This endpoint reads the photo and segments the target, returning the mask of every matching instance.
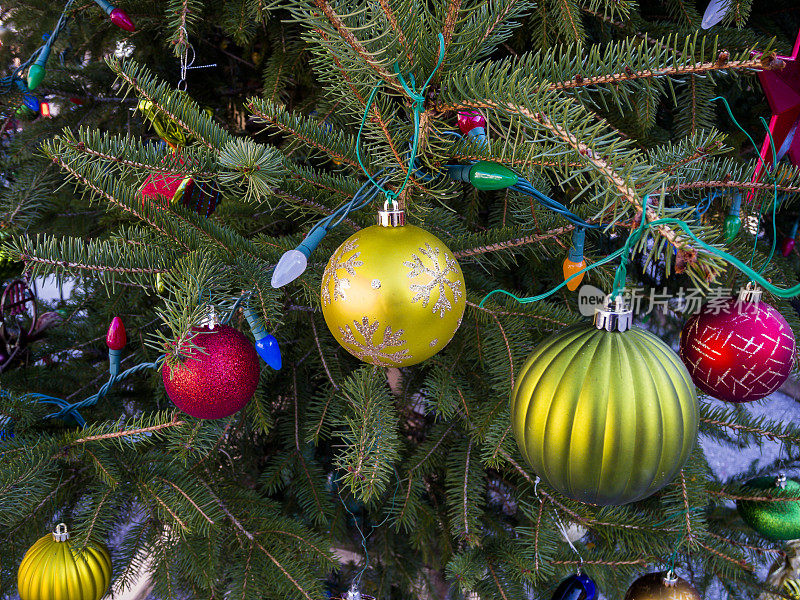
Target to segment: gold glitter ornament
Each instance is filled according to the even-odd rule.
[[[349,237],[332,255],[322,277],[321,301],[324,318],[332,334],[346,350],[364,362],[380,366],[402,367],[417,364],[436,354],[449,343],[459,326],[465,309],[465,284],[461,268],[450,250],[437,237],[422,229],[405,223],[403,210],[389,210],[386,205],[378,215],[378,225],[366,228]]]
[[[652,573],[642,576],[633,583],[625,595],[624,600],[702,600],[700,594],[685,580],[669,572]]]

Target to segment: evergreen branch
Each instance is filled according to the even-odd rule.
[[[97,468],[101,470],[106,479],[114,486],[118,485],[118,480],[111,473],[102,463],[98,457],[94,453],[89,450],[85,450],[85,453],[89,454]]]
[[[461,8],[462,0],[448,0],[448,6],[443,29],[445,52],[449,46],[453,36],[453,32],[458,20],[460,8]]]
[[[655,561],[654,559],[658,560],[658,557],[647,557],[639,559],[616,561],[592,560],[585,560],[581,561],[575,560],[556,560],[550,561],[550,564],[563,565],[578,565],[582,564],[591,565],[600,565],[615,566],[626,565],[649,564]]]
[[[167,503],[144,482],[140,482],[141,487],[148,492],[149,496],[156,500],[173,519],[173,520],[179,524],[182,530],[187,531],[191,528],[173,511]]]
[[[185,498],[195,509],[208,523],[212,525],[215,523],[200,507],[186,492],[174,483],[162,477],[159,477],[160,480],[169,485]]]
[[[292,136],[292,138],[300,141],[309,146],[317,149],[340,163],[344,163],[358,169],[358,163],[354,160],[344,154],[324,145],[322,142],[307,135],[297,127],[292,127],[283,120],[277,118],[277,115],[267,113],[265,104],[256,99],[250,99],[245,107],[256,117],[265,123],[271,125]]]
[[[339,15],[335,12],[330,4],[327,0],[314,0],[314,4],[320,9],[337,31],[342,38],[370,68],[372,68],[381,79],[397,91],[405,95],[405,91],[397,82],[393,75],[383,67],[380,61],[373,56],[347,27]]]
[[[169,428],[182,426],[187,422],[179,420],[176,413],[170,422],[143,428],[139,428],[130,430],[125,430],[107,434],[96,435],[78,439],[71,443],[71,445],[81,444],[104,439],[112,439],[131,436],[141,434],[158,431]]]
[[[362,106],[366,106],[366,99],[360,92],[353,82],[349,72],[341,62],[339,58],[333,51],[329,49],[329,55],[338,69],[342,79],[350,90],[353,95],[359,102]],[[315,31],[323,41],[329,41],[329,36],[322,30],[317,28]]]
[[[680,472],[680,481],[685,514],[684,513],[686,528],[686,538],[690,543],[694,537],[692,530],[690,516],[691,513],[687,491],[685,475],[683,468]]]
[[[548,86],[548,90],[567,90],[585,87],[620,83],[633,80],[667,76],[693,75],[722,70],[781,70],[783,66],[780,61],[770,60],[765,61],[762,57],[740,61],[727,61],[727,52],[721,52],[717,61],[692,64],[676,65],[656,70],[651,69],[586,77],[579,75],[570,80],[553,83]]]
[[[582,43],[584,37],[582,25],[580,23],[580,17],[574,13],[573,7],[568,0],[556,0],[560,7],[561,7],[560,14],[562,21],[565,14],[566,14],[567,18],[566,20],[572,33],[573,42],[578,44]]]
[[[114,267],[106,265],[93,265],[53,259],[48,259],[44,257],[36,256],[25,253],[21,253],[19,258],[27,263],[36,263],[46,265],[56,266],[71,270],[79,270],[100,272],[104,273],[109,272],[120,274],[149,274],[164,273],[169,270],[165,268],[158,269],[154,268],[122,267]]]
[[[477,247],[453,252],[453,254],[457,259],[504,250],[542,241],[548,239],[552,239],[569,232],[574,229],[574,225],[568,225],[553,229],[541,234],[535,234]]]
[[[584,166],[578,162],[567,163],[555,161],[520,159],[512,159],[510,160],[504,160],[504,164],[511,167],[522,168],[538,167],[545,168],[561,167],[574,168],[578,168]],[[492,157],[475,154],[457,152],[449,159],[455,161],[470,161],[474,162],[482,160],[490,160]]]
[[[156,85],[153,78],[147,71],[134,63],[124,64],[115,59],[108,59],[107,62],[112,69],[125,83],[129,87],[136,92],[138,96],[152,103],[153,109],[163,114],[182,129],[190,136],[209,149],[216,149],[217,145],[210,139],[206,137],[199,127],[195,127],[178,114],[177,107],[185,108],[190,104],[196,103],[179,97],[177,92],[167,90],[163,84]],[[228,134],[222,137],[227,138],[219,141],[228,141],[232,137]],[[194,111],[200,116],[200,111],[195,104]],[[205,119],[210,125],[211,119],[206,115]],[[217,128],[221,134],[222,129]]]
[[[496,14],[493,21],[486,29],[479,42],[479,44],[483,44],[494,32],[501,24],[505,23],[507,17],[515,8],[519,2],[518,0],[509,1],[504,8]]]
[[[400,27],[397,18],[387,0],[379,0],[380,5],[387,20],[397,35],[400,43],[403,47],[409,63],[413,63],[414,60],[412,50],[409,46],[407,40],[403,31]]]
[[[301,542],[312,549],[327,561],[333,564],[333,559],[331,559],[329,552],[317,546],[307,539],[289,531],[278,529],[266,529],[258,531],[259,533],[272,534],[276,534],[280,536],[284,536],[293,538]]]
[[[169,233],[158,225],[151,219],[146,218],[141,214],[109,193],[81,174],[59,156],[52,156],[52,161],[61,166],[61,168],[70,173],[72,177],[94,193],[104,198],[122,210],[131,214],[147,223],[166,237],[170,238],[185,249],[189,251],[189,246],[181,239]]]
[[[705,535],[715,538],[726,543],[738,546],[761,554],[768,553],[776,554],[782,557],[786,557],[787,553],[783,549],[768,548],[764,548],[748,545],[730,538],[718,535],[710,531],[706,531]]]
[[[305,476],[309,483],[309,488],[312,492],[315,504],[320,514],[324,514],[324,510],[316,489],[315,483],[308,469],[302,450],[300,442],[299,429],[300,425],[297,388],[296,365],[292,365],[293,387],[294,409],[294,429],[295,451],[297,457],[302,467]]]
[[[798,501],[798,496],[788,496],[784,497],[780,496],[752,496],[733,494],[718,490],[709,489],[705,491],[709,494],[725,498],[730,500],[760,502],[793,502]]]
[[[776,188],[772,183],[758,182],[749,182],[726,180],[714,180],[710,181],[699,181],[687,183],[669,185],[664,188],[667,193],[683,190],[694,189],[721,188],[731,188],[751,190],[767,190],[771,191]],[[783,192],[796,193],[800,192],[800,186],[794,186],[777,184],[777,190]]]
[[[463,489],[463,508],[462,513],[464,529],[464,535],[467,540],[471,540],[472,536],[470,532],[468,518],[469,515],[468,508],[469,472],[470,460],[472,445],[471,439],[468,443],[466,459],[465,460],[464,480]]]
[[[137,161],[133,161],[119,155],[112,155],[87,147],[85,143],[81,142],[73,145],[73,149],[77,152],[81,153],[120,165],[143,170],[153,173],[158,173],[182,176],[189,176],[209,179],[216,176],[216,172],[188,172],[182,169],[174,168],[162,165],[153,165]]]
[[[314,600],[314,598],[306,591],[280,562],[259,542],[255,535],[246,529],[242,524],[231,512],[218,496],[204,483],[203,485],[222,511],[239,531],[273,563],[303,596],[308,600]]]
[[[333,378],[324,355],[320,342],[313,313],[309,314],[312,327],[312,331],[322,364],[328,379],[332,385],[334,389],[338,391],[340,388]],[[320,425],[317,429],[317,433],[318,435]],[[324,418],[325,411],[323,411],[323,416]]]
[[[715,419],[701,417],[700,421],[706,423],[720,427],[725,427],[737,431],[756,434],[774,440],[785,440],[800,444],[800,436],[777,433],[761,428],[746,426],[731,422]]]
[[[507,596],[491,562],[487,560],[487,567],[491,574],[495,584],[501,595],[504,600],[509,600]]]
[[[740,561],[702,543],[703,542],[698,542],[698,545],[707,551],[726,560],[735,564],[743,569],[747,571],[754,572],[754,567],[744,561]]]
[[[477,304],[467,301],[466,303],[468,306],[498,315],[509,316],[517,316],[537,319],[549,322],[560,327],[568,326],[570,323],[565,322],[543,316],[530,313],[503,311],[487,309],[486,307],[481,307]]]

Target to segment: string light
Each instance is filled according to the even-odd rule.
[[[109,369],[111,377],[114,378],[118,375],[121,361],[121,352],[127,342],[127,337],[125,328],[122,320],[117,315],[112,320],[109,326],[106,337],[106,343],[109,349]]]
[[[273,370],[280,370],[282,366],[282,358],[280,348],[277,339],[266,331],[263,324],[251,307],[247,306],[243,311],[246,319],[256,340],[255,346],[258,354]]]
[[[420,118],[424,110],[425,90],[443,62],[445,50],[443,34],[439,34],[439,59],[434,69],[418,92],[414,89],[415,83],[413,75],[409,75],[409,83],[399,71],[397,62],[394,67],[398,80],[414,103],[413,108],[414,132],[409,153],[409,165],[404,180],[395,192],[383,188],[389,177],[378,179],[379,175],[388,169],[382,169],[373,176],[367,170],[362,160],[360,150],[362,133],[376,95],[381,86],[381,81],[375,85],[368,98],[356,140],[355,148],[357,161],[368,180],[356,193],[349,202],[339,207],[333,214],[317,223],[309,232],[304,241],[294,249],[286,252],[282,255],[272,274],[271,284],[275,289],[286,285],[301,275],[307,267],[309,257],[330,229],[337,226],[348,214],[369,204],[379,192],[383,193],[387,200],[394,203],[406,186],[414,169],[419,141]]]
[[[741,208],[741,194],[737,193],[733,195],[732,203],[728,213],[724,221],[723,229],[726,243],[731,243],[735,238],[737,236],[742,224],[740,216]]]
[[[114,24],[124,30],[130,32],[136,31],[135,25],[124,11],[116,7],[106,0],[94,0],[97,5],[103,10],[104,10]]]
[[[575,291],[580,284],[584,276],[584,270],[586,266],[584,254],[585,229],[577,228],[573,231],[572,238],[572,242],[567,255],[562,265],[563,276],[568,290]]]

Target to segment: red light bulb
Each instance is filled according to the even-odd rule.
[[[472,130],[478,127],[485,129],[487,124],[485,117],[477,111],[459,111],[458,114],[457,120],[459,128],[463,135],[467,135]]]
[[[111,21],[117,26],[126,31],[133,32],[136,30],[135,26],[126,13],[118,8],[114,8],[109,15]]]
[[[106,344],[110,350],[121,350],[126,346],[127,340],[126,331],[122,320],[118,317],[114,317],[109,327],[106,338]]]

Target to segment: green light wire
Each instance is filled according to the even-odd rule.
[[[356,143],[356,157],[359,165],[369,181],[385,195],[388,200],[395,202],[395,198],[405,189],[410,178],[412,167],[415,163],[419,141],[420,116],[424,111],[425,90],[443,62],[445,54],[444,34],[438,33],[439,51],[437,64],[423,85],[418,94],[414,89],[415,83],[413,75],[409,75],[411,86],[408,85],[399,70],[398,64],[394,63],[394,70],[404,90],[413,101],[414,132],[409,160],[409,166],[406,170],[406,175],[401,185],[395,193],[385,189],[370,175],[362,161],[360,150],[362,132],[375,97],[383,82],[379,81],[372,90],[368,98],[365,109],[358,131]]]
[[[616,271],[613,288],[610,297],[615,298],[621,295],[621,291],[625,284],[627,273],[627,257],[631,248],[642,236],[646,228],[651,228],[663,225],[674,225],[681,229],[696,245],[709,253],[719,257],[734,266],[746,275],[754,282],[773,295],[780,298],[790,298],[800,295],[800,284],[784,289],[773,285],[758,272],[731,254],[713,247],[700,240],[691,230],[688,224],[678,218],[662,218],[648,222],[643,219],[639,227],[631,233],[623,247],[601,260],[586,267],[556,287],[540,295],[526,298],[520,298],[509,292],[500,289],[494,290],[484,297],[478,307],[482,307],[487,299],[496,293],[502,293],[513,298],[522,304],[538,301],[548,297],[565,285],[572,278],[604,264],[622,255],[622,260]]]
[[[621,291],[625,284],[627,276],[627,264],[630,248],[641,238],[645,229],[661,225],[676,225],[701,248],[733,265],[770,293],[781,298],[790,298],[800,295],[800,284],[787,289],[777,288],[760,275],[772,260],[776,246],[776,236],[773,232],[772,247],[766,262],[757,271],[730,254],[710,246],[695,236],[684,221],[673,218],[662,218],[647,223],[643,217],[640,226],[631,233],[623,247],[600,260],[575,273],[559,285],[539,295],[521,298],[503,289],[492,290],[478,303],[481,309],[488,299],[495,294],[504,294],[523,304],[540,301],[552,295],[565,286],[570,280],[622,256],[621,262],[616,271],[612,290],[610,297],[615,298],[621,295]],[[767,168],[754,141],[747,131],[736,120],[726,99],[722,97],[715,97],[710,101],[722,100],[729,117],[738,129],[743,132],[756,150],[763,168],[773,183],[772,223],[775,232],[775,215],[777,204],[777,180]],[[761,122],[766,128],[775,162],[777,155],[774,145],[774,140],[765,121],[762,117]],[[756,249],[757,235],[755,235],[752,255],[748,262],[752,264]],[[647,206],[647,195],[643,204]]]
[[[748,138],[756,153],[763,169],[773,184],[772,222],[773,232],[772,246],[768,257],[766,261],[757,272],[762,273],[773,259],[776,246],[776,223],[775,223],[777,203],[777,181],[768,167],[765,163],[757,146],[753,139],[749,134],[739,123],[734,116],[731,108],[727,100],[724,97],[718,96],[709,100],[712,102],[718,100],[722,101],[729,117],[735,126]],[[760,119],[766,131],[770,144],[774,165],[777,161],[777,153],[775,149],[773,137],[765,120],[761,117]],[[752,264],[755,258],[758,239],[758,228],[754,237],[753,246],[749,263]]]

